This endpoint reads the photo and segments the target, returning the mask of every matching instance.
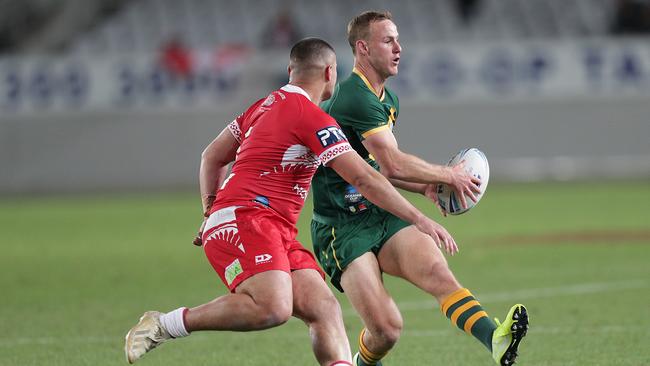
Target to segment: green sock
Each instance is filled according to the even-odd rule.
[[[497,325],[490,319],[484,310],[481,305],[467,289],[461,288],[453,293],[444,300],[441,305],[441,309],[444,315],[454,324],[460,329],[473,336],[487,347],[491,352],[492,346],[492,335]]]

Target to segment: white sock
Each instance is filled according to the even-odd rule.
[[[160,321],[163,326],[172,337],[177,338],[188,336],[190,333],[186,329],[184,323],[183,314],[188,310],[186,307],[182,307],[167,313],[160,316]]]

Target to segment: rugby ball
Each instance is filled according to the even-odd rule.
[[[483,152],[476,148],[468,148],[461,151],[451,158],[446,166],[453,166],[465,160],[465,169],[469,174],[481,179],[480,190],[482,191],[476,195],[477,202],[472,201],[466,194],[467,208],[463,209],[461,203],[456,194],[447,184],[439,184],[437,190],[438,201],[442,209],[452,215],[458,215],[463,213],[475,206],[485,193],[489,179],[489,166],[487,158]]]

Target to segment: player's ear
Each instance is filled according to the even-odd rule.
[[[367,55],[368,54],[368,50],[367,43],[363,40],[357,40],[355,44],[355,46],[357,50],[357,52],[361,52],[362,54]]]
[[[287,67],[287,71],[289,76],[290,77],[292,69],[290,65]]]
[[[332,70],[333,72],[333,66],[331,65],[329,65],[325,67],[325,78],[326,82],[328,82],[332,80],[333,75]]]

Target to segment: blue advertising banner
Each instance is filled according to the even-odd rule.
[[[435,46],[404,51],[400,63],[400,74],[391,85],[402,96],[409,96],[419,100],[497,100],[543,98],[550,99],[574,97],[650,95],[650,42],[629,40],[624,42],[617,41],[551,42],[531,42],[523,43]]]
[[[399,75],[390,80],[388,85],[397,91],[404,102],[457,102],[600,97],[650,96],[650,43],[639,40],[616,41],[612,40],[562,42],[524,42],[411,46],[403,50]],[[200,106],[213,107],[246,89],[246,93],[256,95],[281,86],[279,65],[286,65],[286,54],[273,55],[226,50],[217,57],[206,51],[195,51],[196,64],[191,74],[178,77],[165,70],[155,55],[109,55],[105,57],[25,58],[0,59],[0,112],[14,114],[83,111],[192,107]],[[350,64],[349,55],[339,55],[341,66]],[[347,75],[348,70],[340,70],[340,76]]]

